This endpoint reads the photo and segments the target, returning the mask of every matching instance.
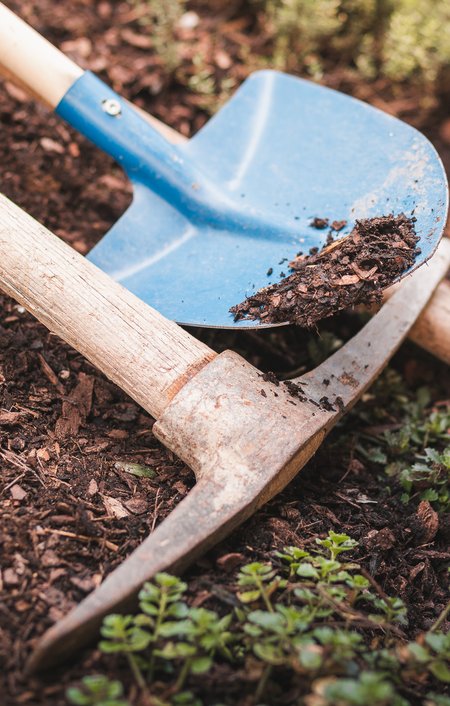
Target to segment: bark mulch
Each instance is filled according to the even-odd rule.
[[[230,309],[237,319],[258,319],[265,323],[289,322],[304,327],[312,327],[320,320],[359,304],[381,303],[383,289],[389,286],[403,273],[412,266],[421,249],[416,247],[419,240],[415,233],[413,220],[402,214],[395,216],[391,215],[357,221],[350,234],[339,240],[333,240],[333,230],[342,226],[333,222],[326,244],[319,253],[315,247],[310,255],[300,255],[288,265],[294,272],[273,285],[265,287]],[[328,220],[316,218],[311,225],[321,229],[328,226]]]
[[[0,649],[1,701],[3,705],[59,706],[65,703],[65,687],[86,673],[101,672],[120,678],[120,666],[113,667],[95,649],[41,680],[25,680],[21,667],[38,636],[96,586],[156,526],[187,493],[194,482],[192,472],[156,441],[152,434],[153,419],[74,351],[46,330],[12,300],[2,296],[0,312],[0,416],[1,512]],[[343,441],[338,430],[288,488],[190,570],[191,598],[198,604],[226,600],[227,589],[234,581],[234,563],[266,559],[268,551],[286,544],[303,545],[333,528],[360,540],[360,559],[387,593],[399,594],[409,607],[409,635],[431,626],[446,600],[444,560],[448,552],[443,528],[426,544],[412,510],[385,491],[371,464],[357,460],[348,428]],[[87,252],[127,207],[131,198],[130,186],[118,166],[9,81],[0,84],[0,155],[2,191],[83,254]],[[115,89],[187,135],[206,121],[205,97],[168,78],[152,48],[151,33],[141,22],[143,5],[109,0],[74,0],[70,2],[11,0],[7,3],[85,68],[93,69]],[[181,29],[185,75],[198,71],[194,59],[199,53],[217,83],[227,77],[239,83],[253,66],[242,63],[242,55],[260,51],[265,39],[255,29],[254,16],[244,3],[214,3],[189,7],[198,13],[198,25]],[[285,331],[253,333],[199,332],[217,351],[231,346],[265,371],[273,370],[285,378],[305,370],[307,346],[317,349],[327,341],[288,327]],[[416,89],[406,87],[403,94],[394,94],[385,82],[365,86],[347,79],[338,69],[325,80],[334,87],[348,90],[430,131],[447,164],[450,156],[450,133],[443,111],[422,109]],[[395,363],[411,387],[428,384],[436,401],[450,398],[450,382],[445,367],[407,346]],[[236,675],[227,670],[211,679],[219,679],[224,699],[228,692],[238,704]],[[332,322],[342,339],[354,326],[345,317]],[[205,690],[213,686],[205,677]]]

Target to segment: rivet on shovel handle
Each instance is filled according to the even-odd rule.
[[[0,64],[55,108],[57,114],[117,161],[130,179],[135,197],[128,209],[86,257],[167,317],[180,323],[212,327],[247,328],[287,324],[289,315],[282,321],[235,319],[230,309],[256,290],[283,278],[279,261],[291,261],[299,251],[323,246],[327,234],[310,226],[314,215],[345,222],[341,235],[349,233],[356,219],[393,214],[414,214],[420,246],[411,269],[422,265],[433,253],[442,234],[447,208],[447,187],[444,169],[438,154],[427,138],[409,125],[361,101],[318,84],[275,71],[258,71],[249,76],[209,123],[188,141],[173,145],[123,99],[89,71],[83,72],[0,3]]]

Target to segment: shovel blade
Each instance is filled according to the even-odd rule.
[[[225,214],[221,224],[210,225],[207,220],[189,218],[157,193],[135,173],[129,173],[134,186],[134,203],[88,256],[91,260],[164,315],[180,323],[200,326],[254,328],[266,326],[257,321],[234,321],[228,309],[261,287],[280,280],[289,271],[288,263],[299,252],[324,245],[328,231],[310,227],[313,217],[348,222],[338,236],[349,233],[357,219],[389,214],[415,215],[420,252],[413,269],[431,257],[442,234],[447,212],[447,181],[440,159],[430,142],[412,127],[360,101],[314,83],[272,71],[253,73],[223,108],[193,138],[178,148],[187,163],[193,164],[211,186],[210,204]],[[245,226],[245,217],[257,219],[262,224],[258,231]],[[236,214],[242,214],[242,229],[236,228]]]

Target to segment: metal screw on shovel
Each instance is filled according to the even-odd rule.
[[[357,218],[414,212],[421,253],[416,256],[414,269],[428,259],[438,244],[446,214],[447,196],[445,173],[437,153],[426,138],[410,126],[362,102],[322,86],[274,71],[256,72],[246,80],[227,104],[192,138],[175,146],[144,120],[141,114],[89,71],[84,72],[0,4],[0,64],[54,108],[58,114],[116,160],[130,177],[135,197],[127,210],[87,256],[90,260],[167,317],[183,324],[232,328],[267,327],[266,321],[235,320],[230,308],[260,288],[283,277],[276,263],[323,244],[327,234],[309,226],[315,214],[347,222],[340,234],[348,234]]]
[[[121,113],[121,107],[119,101],[110,98],[102,100],[102,108],[104,112],[113,117],[118,117]]]

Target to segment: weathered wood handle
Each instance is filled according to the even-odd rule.
[[[3,73],[10,75],[51,107],[55,108],[69,88],[82,75],[84,71],[11,11],[2,3],[0,3],[0,64],[3,68]]]
[[[67,57],[37,32],[0,2],[0,73],[11,79],[50,107],[54,109],[74,82],[84,73],[83,69]],[[182,142],[185,138],[174,130],[157,119],[133,105],[133,107],[142,115],[167,139],[173,143]]]
[[[51,330],[73,346],[155,417],[159,418],[169,402],[190,377],[215,357],[215,353],[178,326],[165,318],[117,283],[0,194],[0,288],[19,302]]]
[[[440,284],[427,307],[411,330],[409,336],[411,340],[444,362],[450,365],[450,281],[445,281]]]
[[[53,108],[56,106],[73,83],[84,71],[80,68],[0,2],[0,68],[2,73],[10,75],[18,82]],[[450,284],[444,282],[438,288],[431,302],[410,333],[410,338],[416,343],[445,362],[450,364]],[[151,116],[141,111],[143,116],[171,142],[182,142],[185,138],[178,133]]]
[[[283,488],[315,452],[327,434],[345,412],[352,407],[378,375],[406,336],[408,331],[450,265],[450,241],[443,241],[427,268],[423,267],[405,280],[395,294],[359,333],[313,371],[294,380],[304,392],[304,398],[295,402],[286,387],[263,380],[258,370],[230,350],[220,354],[182,388],[153,427],[153,434],[195,471],[197,485],[170,514],[123,563],[116,568],[97,589],[47,631],[40,640],[27,666],[28,673],[54,665],[94,638],[105,614],[134,608],[140,586],[160,571],[178,572],[208,548],[225,536]],[[326,410],[319,402],[325,394],[328,401]]]

